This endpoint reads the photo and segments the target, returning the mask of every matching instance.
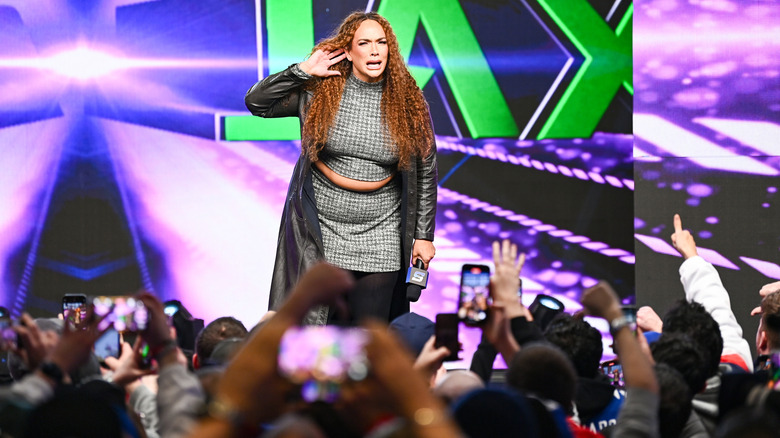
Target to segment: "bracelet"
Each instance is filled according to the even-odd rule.
[[[291,69],[292,73],[296,76],[304,80],[307,80],[312,78],[313,76],[303,71],[300,67],[300,63],[299,63],[291,65]]]
[[[610,334],[614,337],[622,328],[629,327],[630,323],[623,315],[614,319],[610,323]]]
[[[173,339],[168,339],[162,343],[156,346],[150,352],[152,357],[159,362],[161,357],[163,357],[172,351],[178,348],[176,341]]]

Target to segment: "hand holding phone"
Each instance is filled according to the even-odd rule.
[[[474,326],[482,324],[487,319],[490,302],[489,288],[490,282],[490,269],[487,265],[467,264],[463,264],[461,272],[461,278],[457,314],[460,320],[469,325]]]
[[[87,313],[87,297],[83,294],[65,294],[62,299],[62,311],[64,319],[70,319],[76,327],[80,327],[84,325]]]
[[[99,359],[104,360],[108,357],[118,358],[121,354],[121,340],[120,333],[112,328],[108,330],[95,342],[94,349],[95,354]]]

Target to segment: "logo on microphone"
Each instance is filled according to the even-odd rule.
[[[414,282],[418,283],[422,283],[425,279],[425,272],[419,271],[414,271],[411,280]]]

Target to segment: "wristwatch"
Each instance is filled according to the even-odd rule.
[[[40,369],[42,373],[46,376],[50,378],[58,385],[62,383],[64,378],[64,374],[62,370],[58,365],[51,361],[46,361],[41,364]]]
[[[621,316],[614,319],[610,322],[610,334],[614,337],[621,329],[630,325],[630,323],[625,316]]]

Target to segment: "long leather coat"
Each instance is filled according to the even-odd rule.
[[[311,179],[311,162],[303,152],[295,165],[287,193],[280,227],[270,295],[269,310],[278,308],[301,274],[318,261],[325,259],[313,187]],[[431,152],[427,157],[414,159],[409,169],[402,172],[402,263],[399,270],[409,266],[414,238],[433,241],[435,224],[437,193],[437,170],[435,140],[430,138]],[[298,116],[302,124],[312,97],[311,92],[303,90],[302,85],[306,80],[293,73],[291,67],[267,77],[253,86],[246,94],[245,101],[247,107],[253,115],[264,117],[277,117]],[[326,324],[328,309],[322,306],[309,313],[304,322],[308,324]]]

